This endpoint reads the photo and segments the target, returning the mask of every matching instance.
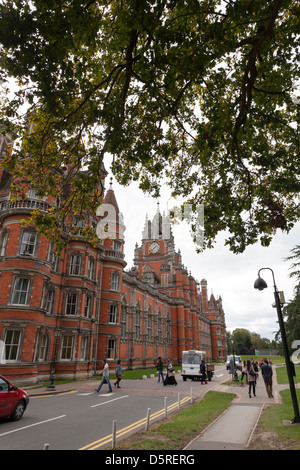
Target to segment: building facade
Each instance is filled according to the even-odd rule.
[[[32,210],[38,207],[42,211],[48,211],[55,201],[40,201],[29,188],[26,198],[14,202],[10,201],[10,175],[0,169],[0,369],[2,374],[21,383],[32,383],[48,380],[51,373],[55,372],[56,378],[87,378],[100,368],[102,359],[106,357],[112,369],[120,358],[124,368],[152,367],[158,356],[171,359],[180,365],[182,351],[190,349],[204,350],[208,360],[223,361],[227,354],[225,318],[221,298],[208,297],[206,280],[196,281],[182,264],[180,251],[176,252],[171,227],[158,210],[152,221],[146,221],[141,243],[136,245],[132,269],[127,269],[124,257],[124,228],[122,216],[112,187],[107,190],[103,202],[113,208],[115,217],[111,224],[114,234],[112,238],[99,238],[99,243],[95,248],[82,237],[72,240],[58,258],[48,239],[36,232],[35,228],[22,225],[21,220],[28,218]]]

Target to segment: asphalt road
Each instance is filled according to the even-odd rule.
[[[123,381],[122,388],[109,393],[103,388],[99,394],[92,389],[86,390],[75,390],[58,395],[32,396],[28,407],[22,419],[18,423],[3,419],[0,420],[0,450],[44,450],[45,444],[49,444],[49,450],[102,450],[112,445],[112,437],[113,421],[115,421],[117,442],[138,430],[145,428],[147,414],[149,413],[150,421],[164,417],[166,404],[168,414],[173,410],[178,408],[178,401],[181,407],[191,401],[191,389],[194,399],[215,386],[229,374],[224,369],[217,369],[213,380],[206,385],[202,385],[198,382],[183,382],[179,375],[178,379],[178,386],[169,386],[165,387],[157,383],[157,379],[151,379],[140,381]]]

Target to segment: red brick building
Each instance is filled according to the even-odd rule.
[[[208,360],[223,361],[227,353],[225,319],[221,300],[207,295],[207,282],[203,279],[199,284],[182,264],[180,251],[176,252],[171,227],[158,210],[152,221],[146,221],[140,246],[136,245],[132,269],[126,269],[124,257],[124,228],[121,214],[112,187],[106,191],[104,202],[114,208],[117,223],[109,226],[115,233],[112,239],[99,240],[96,249],[82,237],[72,240],[58,259],[53,247],[45,237],[38,234],[34,227],[21,226],[21,220],[27,218],[36,206],[46,212],[56,201],[42,201],[35,197],[34,191],[28,190],[26,199],[10,202],[11,175],[0,169],[0,338],[4,353],[0,366],[1,373],[9,378],[17,379],[19,383],[31,383],[48,380],[51,370],[55,368],[56,378],[87,378],[100,368],[102,359],[107,358],[112,370],[120,357],[124,368],[152,367],[157,357],[172,358],[175,363],[180,364],[182,351],[190,349],[205,350]]]

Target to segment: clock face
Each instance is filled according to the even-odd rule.
[[[149,248],[149,251],[152,253],[157,253],[160,249],[160,245],[157,243],[155,242],[151,244]]]

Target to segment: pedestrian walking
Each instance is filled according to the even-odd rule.
[[[206,360],[202,359],[200,365],[201,382],[202,385],[203,383],[204,380],[205,384],[207,384],[206,367],[205,361]]]
[[[168,359],[167,368],[166,379],[165,377],[164,383],[165,387],[167,385],[177,385],[177,382],[175,378],[175,371],[173,367],[172,363],[170,359]]]
[[[164,382],[163,369],[163,362],[161,357],[159,355],[157,362],[156,367],[158,371],[158,378],[157,382],[159,383],[160,381],[160,377],[162,378],[162,382]]]
[[[269,364],[267,359],[265,358],[264,357],[261,367],[261,371],[265,386],[267,394],[269,398],[273,398],[272,391],[272,378],[273,372],[272,368]]]
[[[99,392],[101,388],[104,383],[107,383],[109,387],[109,392],[112,392],[112,389],[111,384],[109,378],[109,368],[106,359],[104,359],[103,362],[103,368],[101,372],[97,375],[102,375],[103,377],[101,382],[97,389],[94,390],[98,392]]]
[[[118,360],[117,362],[117,366],[115,372],[116,372],[116,376],[117,380],[114,384],[115,387],[120,388],[121,388],[119,384],[122,379],[123,371],[121,364],[121,360]]]
[[[249,385],[249,396],[251,399],[251,387],[253,391],[253,395],[256,396],[255,392],[255,388],[256,382],[257,372],[255,372],[253,365],[252,366],[251,361],[248,360],[247,363],[245,371],[246,371],[247,375],[247,381]]]
[[[243,365],[241,377],[241,385],[243,385],[243,381],[245,375],[246,377],[246,382],[247,380],[246,365],[246,361],[243,361]]]

